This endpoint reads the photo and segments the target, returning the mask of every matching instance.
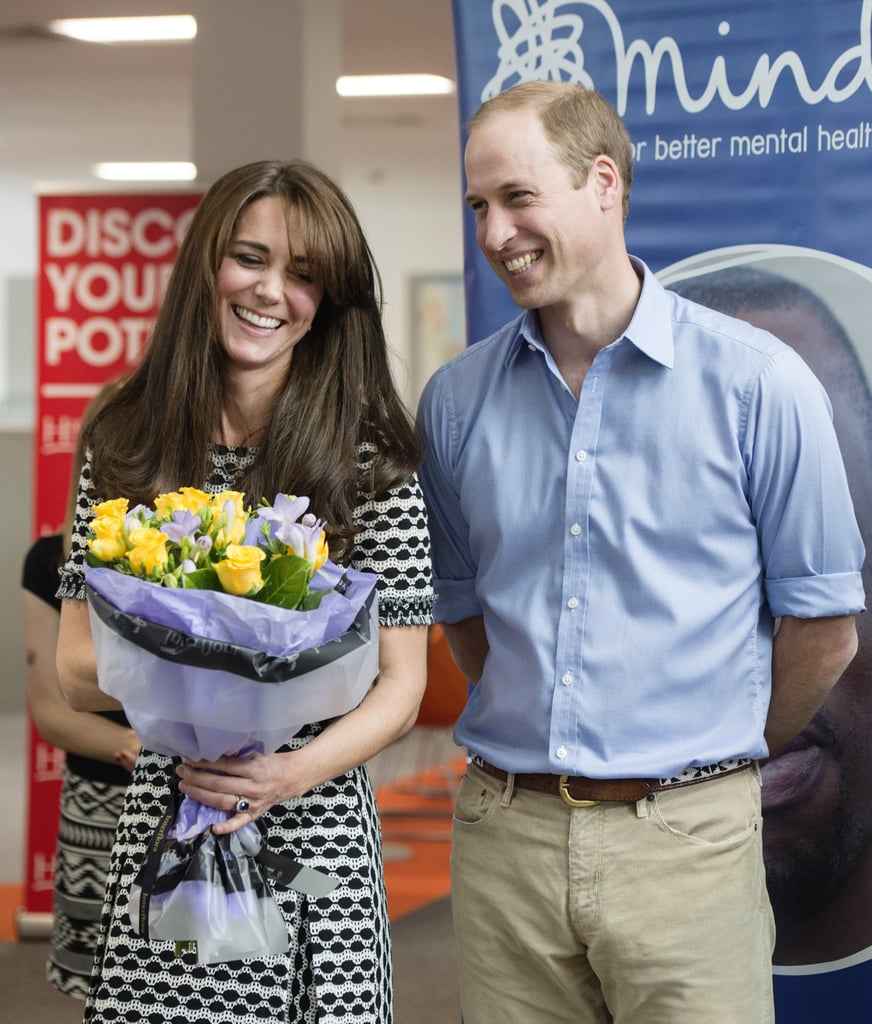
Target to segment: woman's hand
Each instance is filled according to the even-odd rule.
[[[203,804],[233,813],[227,821],[216,823],[213,827],[214,834],[229,834],[260,817],[273,806],[302,794],[312,787],[295,772],[296,750],[266,755],[257,754],[249,758],[225,757],[212,761],[185,762],[175,768],[180,780],[179,790],[184,794]],[[248,801],[246,810],[237,810],[238,801]]]
[[[379,678],[358,707],[332,722],[317,736],[299,749],[245,758],[226,757],[213,761],[187,762],[177,767],[181,792],[209,806],[235,813],[226,821],[212,826],[215,834],[229,833],[260,817],[276,804],[295,798],[365,762],[413,726],[425,687],[428,629],[424,626],[382,627],[379,634]],[[238,799],[249,801],[247,810],[236,811]]]

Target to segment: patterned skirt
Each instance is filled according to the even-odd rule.
[[[54,918],[46,976],[53,986],[63,993],[82,999],[86,998],[98,937],[105,884],[116,827],[123,803],[125,786],[83,778],[65,764],[61,791],[59,829],[54,879]]]
[[[197,964],[195,953],[176,954],[173,941],[145,941],[134,932],[128,916],[129,889],[142,864],[147,843],[159,823],[175,775],[171,758],[145,751],[140,755],[127,793],[109,869],[97,956],[85,1016],[86,1024],[177,1022],[184,1024],[224,1024],[262,1020],[299,1024],[388,1024],[392,1021],[390,937],[383,877],[379,816],[365,767],[355,769],[286,804],[276,805],[263,819],[269,849],[336,876],[342,883],[325,898],[313,899],[276,884],[273,893],[287,925],[290,943],[287,954],[213,964]],[[315,725],[308,736],[298,737],[281,750],[298,749],[319,730]]]

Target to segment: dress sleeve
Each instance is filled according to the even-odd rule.
[[[362,495],[354,515],[358,531],[351,559],[352,567],[359,571],[376,573],[380,624],[385,626],[428,625],[432,622],[433,596],[427,514],[417,477],[413,475],[409,481],[380,494],[372,496]],[[365,462],[367,453],[361,452],[361,461]]]
[[[57,594],[58,598],[86,599],[86,591],[84,570],[89,524],[93,516],[93,508],[101,500],[94,492],[91,474],[91,456],[89,450],[85,457],[79,481],[75,515],[72,533],[70,555],[60,571],[60,584]]]

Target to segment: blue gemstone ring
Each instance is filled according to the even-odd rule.
[[[238,797],[236,803],[235,808],[237,812],[245,812],[249,810],[250,806],[249,801],[242,797]]]

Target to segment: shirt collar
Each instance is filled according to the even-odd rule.
[[[670,369],[674,366],[674,341],[672,327],[672,306],[666,291],[647,266],[640,260],[631,256],[630,260],[636,271],[642,278],[642,289],[633,316],[623,336],[639,350],[653,360]]]
[[[642,279],[642,290],[632,318],[623,336],[641,352],[653,360],[670,369],[674,366],[674,346],[671,305],[666,291],[644,262],[630,255],[631,264]],[[527,310],[517,321],[517,331],[514,344],[509,346],[504,364],[509,367],[523,350],[531,346],[543,352],[547,351],[541,332],[537,310]]]

